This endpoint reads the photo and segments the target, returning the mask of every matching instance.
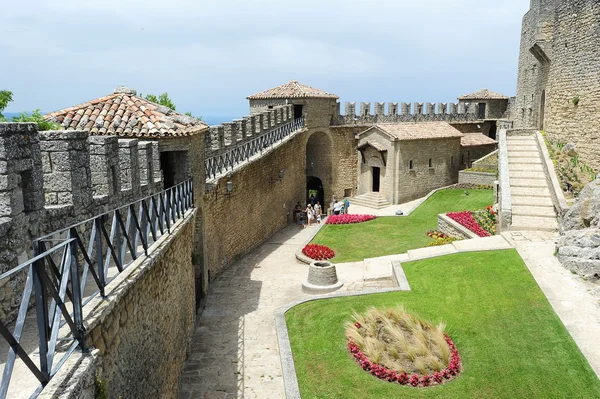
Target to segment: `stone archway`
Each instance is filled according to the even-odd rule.
[[[306,198],[308,198],[309,182],[314,183],[316,178],[320,181],[322,189],[323,200],[322,207],[326,210],[332,195],[332,141],[328,134],[321,131],[313,133],[308,139],[306,146],[306,178],[307,176]]]

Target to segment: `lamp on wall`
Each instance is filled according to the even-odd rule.
[[[284,171],[283,169],[279,171],[279,177],[280,181],[283,180],[284,176]]]
[[[233,190],[233,182],[231,181],[227,181],[226,184],[226,193],[230,195],[232,195],[231,194]]]

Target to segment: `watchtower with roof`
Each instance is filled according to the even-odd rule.
[[[497,120],[501,118],[507,110],[509,97],[503,95],[484,88],[485,89],[458,97],[459,104],[474,103],[478,104],[478,115],[481,120]]]
[[[305,117],[305,122],[308,127],[329,126],[334,116],[339,114],[339,107],[336,101],[340,98],[337,95],[299,83],[298,81],[293,80],[285,84],[251,95],[247,97],[250,107],[250,111],[252,115],[267,111],[277,106],[289,104],[293,104],[294,108],[294,118]]]

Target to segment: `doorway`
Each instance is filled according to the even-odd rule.
[[[493,122],[490,128],[489,133],[489,137],[493,139],[494,140],[496,140],[497,134],[497,126],[496,122]]]
[[[175,181],[174,183],[175,177],[175,171],[174,158],[173,153],[169,151],[165,151],[160,153],[160,162],[161,168],[163,172],[163,188],[167,189],[175,185]]]
[[[380,190],[380,168],[378,167],[372,167],[372,191],[375,192],[379,192]]]
[[[478,118],[481,119],[485,119],[486,115],[486,103],[479,103],[478,106]]]
[[[302,117],[303,115],[303,106],[301,105],[294,105],[294,119],[298,119]]]
[[[313,206],[318,200],[324,210],[328,208],[324,206],[325,202],[323,185],[321,179],[313,176],[308,176],[306,186],[306,204],[313,204]]]

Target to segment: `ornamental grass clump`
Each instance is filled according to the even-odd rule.
[[[460,370],[460,357],[451,339],[445,332],[445,323],[440,323],[434,327],[421,318],[406,312],[402,306],[394,309],[381,310],[376,308],[370,308],[363,314],[353,314],[353,321],[346,323],[346,335],[350,352],[364,370],[379,378],[405,385],[425,387],[443,383],[457,375]]]

